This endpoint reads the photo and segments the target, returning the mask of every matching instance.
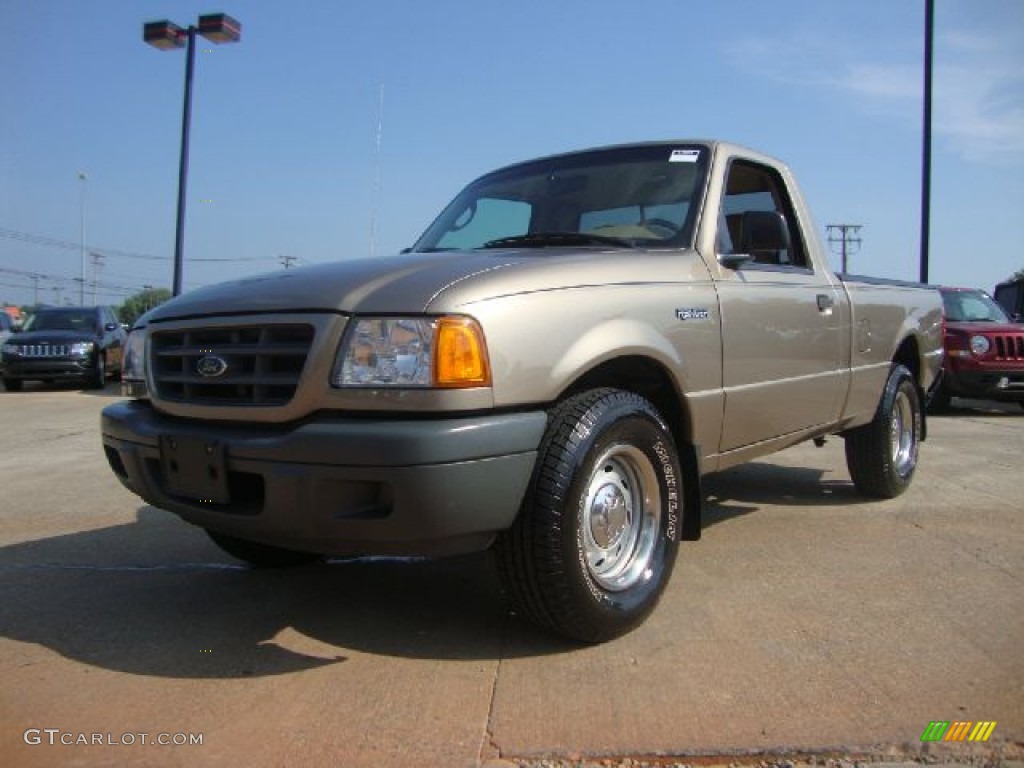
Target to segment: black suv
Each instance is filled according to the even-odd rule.
[[[1024,322],[1024,276],[1000,284],[995,287],[994,298],[1006,311],[1015,322]]]
[[[108,375],[120,372],[126,334],[110,306],[64,308],[48,307],[37,309],[25,323],[22,330],[5,340],[0,351],[3,384],[7,391],[21,391],[24,380],[43,380],[84,379],[90,388],[104,388]]]

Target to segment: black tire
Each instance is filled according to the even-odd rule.
[[[106,385],[106,361],[103,352],[97,352],[96,359],[87,381],[88,388],[93,389],[104,389]]]
[[[213,542],[226,553],[253,566],[261,568],[272,568],[296,566],[313,563],[323,559],[323,555],[286,549],[245,540],[207,529],[206,532]]]
[[[892,498],[901,494],[909,487],[917,464],[919,443],[922,430],[922,416],[918,389],[910,372],[903,365],[893,365],[873,422],[845,434],[846,459],[850,475],[857,490],[864,495],[880,498]]]
[[[23,390],[24,381],[22,379],[8,378],[4,377],[3,380],[4,389],[9,392],[19,392]]]
[[[551,412],[526,499],[514,525],[500,536],[496,546],[498,569],[507,592],[522,612],[540,626],[571,640],[595,643],[612,639],[635,628],[651,613],[670,577],[678,548],[677,537],[681,522],[682,476],[676,449],[667,425],[650,402],[635,394],[613,389],[596,389],[568,399]]]

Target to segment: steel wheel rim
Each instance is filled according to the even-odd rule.
[[[890,436],[893,466],[901,476],[906,476],[914,466],[915,458],[915,432],[916,428],[913,410],[910,400],[907,394],[901,390],[897,393],[894,404],[890,428]]]
[[[617,444],[601,453],[587,482],[583,508],[582,531],[584,561],[589,574],[598,585],[609,591],[623,591],[650,577],[652,560],[660,526],[662,503],[660,488],[654,466],[645,454],[634,446]]]

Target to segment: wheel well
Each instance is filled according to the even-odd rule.
[[[562,394],[560,399],[598,387],[611,387],[632,392],[641,396],[651,402],[667,422],[677,446],[688,445],[693,441],[689,416],[682,402],[682,398],[669,374],[661,364],[649,358],[640,356],[625,356],[608,361],[587,372],[571,384]]]
[[[635,393],[645,398],[655,407],[667,423],[676,446],[682,471],[685,478],[683,507],[685,511],[678,535],[681,540],[699,541],[701,535],[703,498],[699,465],[698,447],[694,445],[691,420],[683,399],[668,371],[658,362],[644,356],[625,356],[608,361],[585,373],[562,393],[561,399],[595,388],[610,387]]]
[[[921,385],[921,364],[918,344],[916,339],[911,335],[902,341],[893,358],[893,362],[904,365],[911,373],[919,388]]]

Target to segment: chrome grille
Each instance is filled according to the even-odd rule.
[[[169,401],[210,405],[277,406],[287,404],[294,396],[314,335],[314,328],[304,323],[260,326],[229,326],[153,332],[150,343],[153,383],[157,397]]]
[[[63,344],[38,344],[34,345],[20,345],[19,348],[22,355],[26,357],[43,358],[66,357],[71,355],[71,345]]]
[[[1012,335],[997,335],[993,337],[996,358],[1016,360],[1024,360],[1024,334],[1016,334]]]

